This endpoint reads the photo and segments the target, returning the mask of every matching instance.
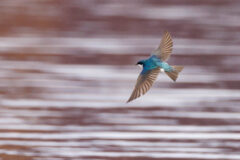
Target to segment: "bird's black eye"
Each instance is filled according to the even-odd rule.
[[[141,62],[137,62],[136,66],[137,65],[143,65],[143,63]]]

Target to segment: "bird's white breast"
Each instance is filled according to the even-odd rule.
[[[165,72],[163,68],[162,69],[161,67],[160,72],[164,73],[162,72]]]
[[[138,64],[138,65],[142,70],[143,66],[142,65]]]

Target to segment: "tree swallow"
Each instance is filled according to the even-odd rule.
[[[135,87],[130,97],[127,102],[127,103],[145,94],[151,87],[154,82],[157,78],[157,77],[160,72],[164,72],[174,81],[176,81],[178,76],[179,72],[181,72],[183,68],[183,66],[171,66],[166,62],[168,58],[169,58],[172,51],[173,44],[171,36],[169,32],[165,32],[160,44],[157,49],[152,52],[151,56],[147,59],[138,61],[136,65],[141,65],[143,69],[138,77]]]

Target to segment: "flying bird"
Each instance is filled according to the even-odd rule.
[[[172,39],[170,34],[166,31],[164,34],[160,44],[157,49],[152,52],[151,56],[147,59],[142,60],[138,61],[136,65],[138,65],[142,66],[142,70],[139,76],[138,77],[135,87],[130,97],[127,102],[127,103],[145,94],[151,87],[154,82],[157,78],[157,77],[160,72],[164,72],[174,81],[176,81],[178,77],[179,72],[181,72],[183,68],[183,66],[172,66],[170,65],[166,62],[170,56],[170,55],[172,51],[173,44]]]

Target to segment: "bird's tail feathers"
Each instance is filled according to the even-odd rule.
[[[164,72],[174,81],[176,81],[178,77],[178,74],[182,71],[184,67],[182,66],[172,66],[174,70],[171,72]]]

